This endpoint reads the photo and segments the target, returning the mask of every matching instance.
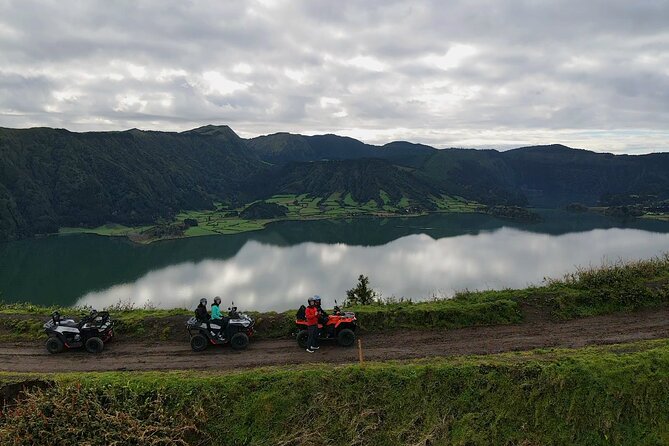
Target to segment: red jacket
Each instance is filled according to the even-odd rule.
[[[307,326],[318,325],[318,310],[316,306],[310,306],[306,308],[305,313],[305,317],[307,322]]]

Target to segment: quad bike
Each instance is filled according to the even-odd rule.
[[[319,322],[319,340],[324,341],[329,341],[336,340],[337,344],[344,347],[349,347],[353,345],[356,339],[357,321],[356,315],[352,312],[342,311],[339,307],[335,305],[332,315],[324,315]],[[296,321],[297,332],[296,337],[298,344],[301,348],[306,348],[308,339],[307,323],[304,315],[306,307],[302,306],[297,312]]]
[[[86,350],[91,353],[98,353],[102,352],[105,343],[110,342],[114,336],[113,327],[113,323],[107,311],[98,312],[93,309],[89,315],[85,316],[78,322],[70,318],[62,318],[58,311],[52,313],[51,318],[43,326],[48,337],[46,344],[46,349],[53,354],[62,352],[65,348],[69,349],[85,347]]]
[[[243,313],[239,313],[236,306],[232,306],[228,311],[228,317],[223,320],[223,327],[210,321],[203,321],[199,320],[195,317],[190,318],[186,324],[190,337],[191,349],[196,352],[200,352],[206,349],[210,345],[217,345],[230,344],[233,349],[238,350],[244,349],[248,346],[250,338],[253,334],[254,321],[251,317]]]

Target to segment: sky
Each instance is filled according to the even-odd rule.
[[[589,0],[533,1],[257,0],[253,1],[119,0],[54,1],[0,0],[0,127],[50,126],[77,131],[139,129],[181,131],[207,124],[230,125],[242,138],[283,131],[306,134],[337,133],[375,144],[403,139],[443,147],[507,148],[547,142],[616,153],[647,153],[669,149],[669,1]]]

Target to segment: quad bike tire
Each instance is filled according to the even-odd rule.
[[[297,335],[296,338],[297,342],[300,347],[301,348],[305,349],[307,348],[308,336],[308,331],[306,330],[300,330]]]
[[[197,334],[192,337],[190,341],[191,347],[193,351],[198,352],[204,351],[207,347],[209,342],[208,339],[203,335],[201,334]]]
[[[55,337],[49,337],[47,340],[45,345],[48,352],[52,354],[56,354],[62,352],[64,348],[64,344],[63,343],[59,338]]]
[[[231,337],[230,342],[232,348],[236,350],[241,350],[246,349],[249,343],[249,338],[246,333],[241,332],[237,332]]]
[[[87,339],[85,343],[85,348],[89,353],[98,354],[102,352],[104,348],[104,342],[98,337],[92,337]]]
[[[337,336],[337,342],[340,346],[345,347],[351,347],[355,343],[356,337],[355,332],[350,329],[342,329]]]

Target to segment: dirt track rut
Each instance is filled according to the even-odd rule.
[[[548,347],[578,347],[597,344],[608,344],[669,337],[669,308],[658,308],[631,313],[600,316],[560,322],[529,318],[524,324],[505,326],[475,327],[452,330],[423,330],[367,333],[362,335],[365,359],[369,361],[396,360],[467,354],[485,354]],[[126,370],[155,370],[188,369],[225,370],[305,363],[348,363],[357,361],[357,350],[353,348],[342,348],[332,344],[324,344],[318,352],[310,354],[298,348],[294,339],[254,340],[246,351],[237,352],[226,346],[210,348],[202,353],[194,353],[187,342],[158,343],[119,341],[109,344],[101,355],[94,356],[82,351],[71,351],[51,356],[40,343],[0,343],[0,370],[14,372],[48,372]]]

